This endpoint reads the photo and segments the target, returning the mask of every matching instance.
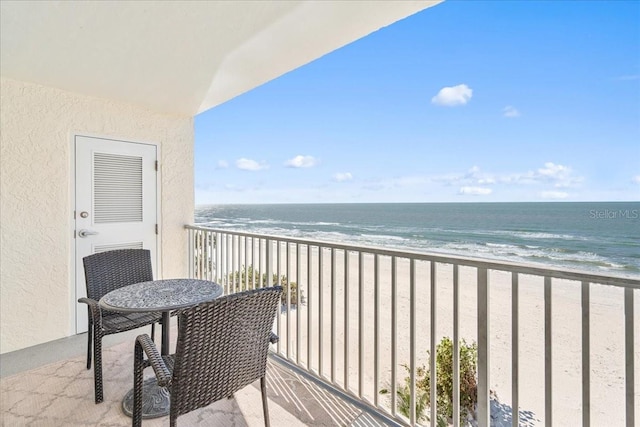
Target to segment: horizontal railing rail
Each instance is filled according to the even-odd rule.
[[[622,340],[619,358],[622,381],[619,401],[623,402],[618,415],[612,407],[603,409],[614,425],[618,418],[629,427],[635,425],[635,356],[636,352],[634,310],[640,279],[492,260],[277,236],[188,225],[190,277],[214,280],[224,286],[227,293],[279,283],[285,290],[275,328],[281,339],[275,350],[279,356],[398,423],[408,425],[444,419],[455,426],[465,422],[461,378],[466,362],[461,359],[461,347],[468,340],[476,341],[475,388],[478,408],[472,415],[480,426],[488,426],[495,409],[515,427],[522,421],[563,425],[565,412],[575,418],[578,410],[582,426],[597,425],[602,415],[593,405],[603,403],[593,396],[592,387],[602,375],[594,364],[594,338],[600,339],[602,313],[614,313],[605,329]],[[561,371],[571,371],[578,364],[579,401],[568,410],[556,404],[557,385],[565,380]],[[438,408],[442,392],[423,384],[438,384],[438,373],[452,378],[451,407]],[[437,362],[442,337],[452,335],[451,372],[440,371]],[[530,399],[529,387],[540,377],[543,399]],[[541,365],[540,374],[523,380],[523,370]],[[571,315],[577,319],[576,331],[560,329]],[[558,351],[571,354],[577,344],[579,360],[565,360]],[[537,342],[541,346],[538,362],[527,359]],[[540,307],[533,323],[521,313]],[[500,360],[506,365],[492,371],[491,361]]]
[[[605,283],[609,285],[627,288],[640,289],[640,278],[601,274],[555,267],[551,268],[542,266],[504,261],[497,261],[489,259],[448,255],[437,253],[421,252],[372,246],[354,245],[308,239],[304,239],[264,234],[242,232],[236,230],[218,229],[193,225],[188,225],[184,227],[189,230],[230,234],[247,238],[266,239],[294,244],[298,243],[313,246],[331,247],[335,249],[356,252],[360,251],[374,253],[385,256],[410,257],[417,260],[432,261],[444,264],[456,264],[462,266],[481,268],[486,268],[490,270],[514,272],[521,274],[526,274],[578,281],[587,281],[593,283]]]

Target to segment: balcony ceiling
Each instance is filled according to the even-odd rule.
[[[1,1],[0,6],[0,72],[3,77],[54,87],[77,93],[125,102],[160,112],[192,116],[211,108],[381,28],[440,2],[442,0],[400,1],[209,1],[133,2]]]

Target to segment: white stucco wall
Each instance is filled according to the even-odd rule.
[[[0,354],[71,335],[75,332],[70,327],[74,315],[71,301],[74,295],[73,270],[71,263],[72,239],[71,181],[72,165],[71,141],[74,133],[159,144],[161,156],[161,199],[162,271],[164,277],[184,276],[187,272],[187,260],[185,255],[187,240],[184,224],[193,222],[194,195],[193,168],[193,118],[189,117],[160,114],[134,106],[3,78],[0,83]]]

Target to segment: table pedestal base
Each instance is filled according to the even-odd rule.
[[[169,414],[170,410],[170,395],[166,388],[158,386],[155,378],[149,378],[143,382],[142,405],[142,419],[158,418]],[[125,396],[123,400],[122,407],[124,412],[127,416],[132,417],[133,411],[133,388]]]

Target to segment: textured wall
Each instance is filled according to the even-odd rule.
[[[74,134],[109,137],[117,139],[156,143],[160,146],[161,177],[162,271],[164,277],[184,276],[187,272],[185,223],[193,223],[193,118],[158,114],[141,108],[8,79],[0,79],[0,354],[71,335],[73,320],[74,271],[71,264],[73,245],[71,236],[72,218],[71,202],[72,138]]]

